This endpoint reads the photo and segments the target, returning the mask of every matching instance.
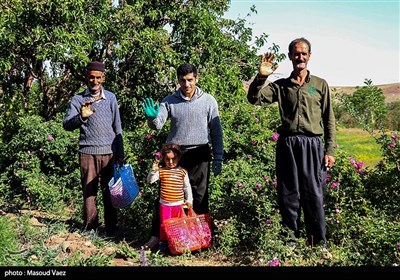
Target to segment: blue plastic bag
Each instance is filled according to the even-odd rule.
[[[128,206],[132,203],[139,193],[139,188],[137,184],[131,164],[126,164],[120,167],[117,163],[114,167],[114,177],[109,181],[108,185],[110,190],[111,198],[112,205],[116,208],[124,208]]]

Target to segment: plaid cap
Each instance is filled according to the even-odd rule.
[[[105,64],[101,62],[97,61],[92,61],[87,64],[86,69],[87,71],[91,70],[105,72]]]

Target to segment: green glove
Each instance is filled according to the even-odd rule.
[[[142,108],[147,118],[151,118],[153,119],[157,117],[159,112],[159,104],[155,105],[154,106],[154,102],[152,98],[145,98],[142,104]]]

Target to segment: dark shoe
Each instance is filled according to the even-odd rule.
[[[164,240],[163,240],[159,242],[159,249],[160,253],[164,255],[168,255],[169,253],[169,251],[168,242]]]
[[[98,229],[89,229],[91,230],[86,229],[82,228],[84,229],[81,229],[81,234],[83,235],[87,235],[98,234]]]
[[[146,249],[150,249],[152,251],[156,251],[158,249],[160,240],[159,239],[159,238],[155,236],[151,236],[150,240],[144,244],[144,248]]]
[[[290,234],[286,242],[287,245],[292,246],[290,247],[296,246],[297,242],[297,239],[295,235],[294,234]]]
[[[116,236],[117,234],[120,230],[121,229],[117,226],[112,226],[114,227],[110,227],[105,229],[107,237],[108,236]]]
[[[98,231],[97,230],[99,226],[99,224],[95,222],[95,223],[83,225],[83,227],[81,229],[82,233],[83,232]]]

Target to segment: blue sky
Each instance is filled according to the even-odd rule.
[[[371,79],[374,85],[380,85],[400,82],[400,0],[364,1],[345,1],[341,0],[331,1],[299,1],[293,0],[267,1],[231,0],[230,8],[225,17],[235,19],[244,17],[253,31],[253,35],[260,35],[264,32],[269,35],[269,43],[262,49],[263,53],[274,43],[280,46],[280,51],[287,54],[287,47],[291,40],[300,37],[308,38],[312,45],[312,54],[308,66],[311,73],[325,79],[330,86],[364,86],[364,79]],[[280,63],[275,75],[271,79],[289,75],[292,69],[292,63],[287,59]],[[257,13],[246,17],[252,5],[256,6]]]

